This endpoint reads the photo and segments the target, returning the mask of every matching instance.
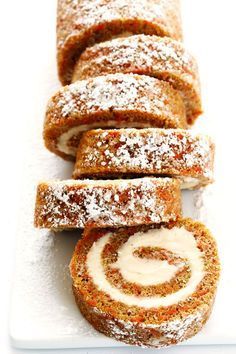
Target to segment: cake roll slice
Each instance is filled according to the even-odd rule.
[[[115,229],[86,229],[82,238],[77,245],[70,266],[75,299],[81,312],[94,328],[108,336],[131,345],[159,348],[177,344],[191,337],[200,331],[210,315],[214,301],[220,272],[220,267],[216,243],[211,234],[203,224],[189,219],[180,219],[168,224],[150,227],[144,226]]]
[[[160,79],[168,82],[179,92],[183,99],[185,104],[188,123],[192,124],[197,117],[202,113],[199,76],[197,64],[195,58],[186,51],[182,43],[167,37],[148,36],[143,34],[133,36],[113,39],[113,40],[101,43],[88,48],[83,52],[76,64],[72,80],[75,81],[97,76],[115,73],[133,73],[146,75]]]
[[[178,180],[167,178],[147,178],[127,180],[116,180],[96,181],[88,180],[78,181],[74,180],[47,182],[38,184],[35,212],[35,227],[52,229],[56,231],[79,228],[90,227],[111,227],[130,226],[144,224],[150,224],[174,220],[181,215],[181,207],[180,184]]]
[[[95,43],[104,41],[119,36],[128,36],[139,33],[150,34],[155,34],[159,36],[166,36],[178,39],[182,39],[182,35],[180,15],[180,5],[179,0],[113,0],[109,1],[105,0],[82,0],[78,1],[70,0],[58,0],[57,28],[57,48],[58,70],[60,79],[63,84],[69,84],[72,76],[75,63],[84,49],[89,46]]]
[[[45,145],[51,151],[66,159],[74,159],[76,154],[80,137],[82,132],[96,128],[147,127],[186,128],[187,125],[186,120],[185,107],[182,99],[178,92],[171,87],[169,83],[157,79],[142,75],[124,74],[111,74],[76,82],[59,90],[50,100],[47,109],[44,130]]]
[[[73,175],[74,178],[112,178],[151,175],[178,177],[181,181],[181,188],[186,189],[191,189],[205,186],[213,181],[214,145],[212,141],[208,136],[181,129],[166,129],[150,128],[148,129],[92,130],[83,134],[78,149],[76,162]]]

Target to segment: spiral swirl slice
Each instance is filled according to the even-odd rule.
[[[75,297],[81,312],[96,329],[112,337],[130,344],[159,347],[177,343],[192,336],[200,330],[210,314],[215,295],[219,272],[219,263],[215,241],[207,229],[201,224],[188,219],[183,219],[161,226],[143,226],[113,230],[85,230],[83,239],[79,241],[71,262],[71,272]]]

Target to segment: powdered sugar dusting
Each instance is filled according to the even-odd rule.
[[[118,38],[87,48],[78,60],[73,73],[72,81],[114,73],[136,73],[153,77],[169,82],[181,95],[185,103],[187,116],[191,122],[202,111],[201,104],[200,85],[199,80],[198,69],[196,61],[184,48],[183,44],[170,38],[142,35],[137,35],[122,38]]]
[[[198,70],[196,61],[184,48],[181,43],[169,38],[144,35],[133,35],[135,36],[117,38],[107,42],[103,42],[92,47],[87,48],[78,61],[74,71],[73,80],[84,79],[89,77],[118,72],[132,72],[145,70],[153,76],[163,73],[171,75],[178,75],[179,79],[193,84],[198,91],[198,81],[194,82],[197,77]]]
[[[170,220],[175,219],[179,211],[177,206],[179,202],[178,197],[179,185],[177,181],[169,179],[142,178],[142,179],[107,181],[73,181],[51,182],[47,184],[43,184],[39,187],[38,194],[41,204],[36,205],[37,222],[39,226],[53,228],[82,228],[86,225],[107,226],[114,226],[129,225],[147,223],[157,223]],[[162,190],[169,194],[169,200],[162,199]],[[170,211],[170,205],[172,205],[172,211]]]
[[[151,330],[152,335],[150,335],[150,339],[143,340],[145,339],[140,340],[137,331],[137,323],[129,321],[125,321],[121,319],[115,319],[106,320],[106,325],[111,335],[118,340],[125,341],[129,338],[129,343],[130,343],[144,347],[150,347],[161,348],[183,341],[185,338],[186,334],[193,326],[199,330],[203,327],[203,320],[207,309],[203,307],[198,309],[197,311],[182,318],[178,318],[174,320],[162,323],[149,324],[143,323],[139,323],[138,326],[147,331]],[[95,307],[90,311],[97,313],[98,311]],[[155,330],[160,335],[157,337],[155,337],[154,332]]]
[[[74,175],[93,174],[99,173],[101,166],[106,166],[106,172],[121,173],[121,172],[130,173],[156,173],[177,175],[184,176],[197,177],[211,181],[213,177],[213,169],[214,147],[212,141],[208,136],[195,134],[192,132],[180,130],[173,130],[153,129],[122,129],[118,131],[105,131],[99,130],[88,132],[80,147],[80,151],[77,156],[77,160]]]
[[[157,1],[151,0],[129,0],[129,3],[125,0],[116,0],[112,1],[98,0],[87,1],[85,0],[79,1],[73,0],[69,1],[64,0],[60,0],[58,10],[58,18],[64,22],[60,22],[60,29],[64,31],[58,33],[58,46],[60,47],[68,40],[68,36],[72,36],[96,25],[106,23],[123,19],[123,21],[127,20],[146,21],[152,23],[157,26],[156,32],[159,27],[168,34],[174,37],[180,37],[180,24],[178,2],[171,0],[161,0]]]
[[[134,110],[155,114],[156,117],[159,113],[165,115],[171,119],[178,121],[181,117],[174,114],[175,110],[171,106],[171,102],[182,105],[181,99],[175,91],[166,83],[162,82],[150,77],[128,74],[109,75],[98,77],[88,80],[79,81],[63,88],[55,95],[49,103],[47,113],[54,122],[63,117],[69,117],[79,113],[80,116],[86,115],[101,111],[127,111]]]

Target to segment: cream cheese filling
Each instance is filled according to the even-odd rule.
[[[194,177],[180,177],[181,181],[181,189],[192,189],[198,186],[199,184],[199,179]]]
[[[59,136],[57,144],[57,148],[59,151],[69,155],[76,156],[77,148],[78,147],[73,147],[68,145],[68,143],[73,136],[77,136],[78,135],[82,132],[94,129],[101,128],[109,128],[113,127],[118,128],[146,128],[150,127],[150,122],[145,123],[139,122],[118,122],[114,120],[109,120],[111,121],[103,122],[95,122],[93,123],[76,126],[70,129]]]
[[[147,233],[137,233],[132,236],[119,248],[117,261],[111,266],[118,269],[125,280],[131,282],[145,286],[150,285],[160,284],[171,280],[182,266],[181,264],[173,265],[169,264],[166,260],[157,260],[141,258],[134,255],[134,251],[142,247],[156,247],[165,249],[182,258],[187,259],[191,272],[191,276],[185,287],[175,292],[162,297],[158,295],[150,297],[145,297],[127,294],[123,293],[121,289],[117,288],[109,282],[104,271],[102,260],[102,253],[106,244],[110,243],[111,234],[109,233],[97,240],[92,246],[88,253],[86,263],[88,272],[98,289],[108,294],[113,300],[121,302],[129,306],[135,305],[146,308],[169,306],[183,301],[194,292],[204,276],[204,264],[201,251],[198,248],[194,235],[183,227],[179,228],[175,227],[170,230],[165,228],[149,230]]]

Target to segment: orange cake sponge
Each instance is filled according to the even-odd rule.
[[[78,147],[78,143],[82,132],[96,128],[147,127],[186,128],[187,124],[186,119],[185,107],[182,99],[178,92],[171,87],[169,83],[157,79],[142,75],[124,74],[111,74],[76,82],[59,90],[50,100],[47,109],[44,130],[44,134],[45,144],[48,149],[62,157],[68,159],[73,159],[76,153]]]
[[[75,299],[81,312],[94,328],[108,336],[129,344],[142,346],[159,348],[180,343],[199,332],[207,320],[211,312],[215,296],[220,270],[219,260],[215,240],[205,226],[190,219],[181,219],[171,223],[152,227],[142,226],[129,228],[111,229],[86,229],[82,238],[77,245],[70,266]]]
[[[127,180],[113,180],[99,181],[85,180],[81,181],[71,180],[40,183],[37,190],[37,194],[35,212],[35,227],[52,229],[58,231],[65,229],[69,229],[89,227],[109,227],[130,226],[144,224],[150,224],[169,221],[175,219],[181,215],[181,207],[180,184],[177,179],[163,178],[147,178]]]
[[[75,64],[82,51],[87,47],[95,43],[110,39],[117,36],[125,36],[139,33],[150,34],[155,34],[161,36],[168,36],[177,39],[181,39],[182,35],[180,15],[180,4],[179,0],[114,0],[110,1],[104,0],[82,0],[78,1],[70,0],[58,0],[57,28],[57,48],[58,70],[61,81],[64,85],[70,83],[73,70]]]
[[[72,80],[75,81],[85,79],[92,77],[115,73],[132,73],[146,75],[160,79],[168,82],[179,92],[183,99],[185,104],[188,123],[192,124],[197,117],[202,113],[198,67],[195,58],[186,51],[182,43],[167,37],[141,35],[118,38],[106,42],[100,43],[86,49],[82,54],[76,64]]]
[[[181,180],[183,189],[187,188],[189,189],[201,187],[213,182],[214,145],[209,137],[201,134],[197,134],[188,130],[178,129],[166,129],[150,128],[148,129],[91,130],[83,134],[78,149],[76,162],[73,175],[74,178],[103,178],[126,177],[144,175],[152,175],[178,177]]]

